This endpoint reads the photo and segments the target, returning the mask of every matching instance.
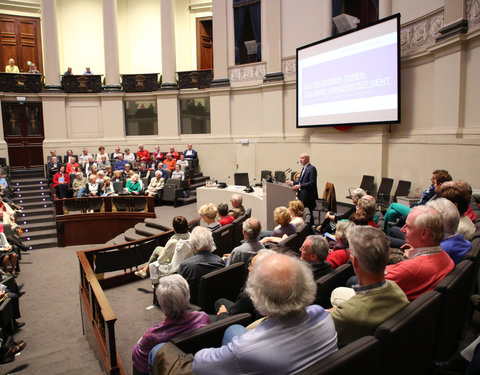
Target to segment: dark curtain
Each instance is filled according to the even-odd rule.
[[[247,11],[250,16],[257,47],[257,61],[261,61],[261,14],[260,1],[253,2],[251,1],[234,0],[233,4],[234,8],[234,21],[235,43],[235,61],[238,65],[240,57],[240,47],[243,42],[243,35]]]
[[[342,9],[343,1],[344,0],[332,0],[332,18],[337,16],[340,15],[341,9]]]
[[[379,5],[379,0],[372,0],[372,2],[377,11],[378,11]]]

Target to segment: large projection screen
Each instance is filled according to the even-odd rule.
[[[362,29],[319,41],[297,49],[297,127],[323,126],[395,123],[400,123],[400,83],[399,38],[400,15],[396,14]]]

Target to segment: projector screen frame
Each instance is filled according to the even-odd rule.
[[[397,13],[359,28],[350,30],[343,33],[326,38],[297,48],[296,53],[296,128],[306,129],[307,128],[329,127],[342,126],[353,126],[351,127],[366,125],[382,125],[397,124],[401,123],[401,66],[400,43],[400,14]],[[305,125],[299,125],[299,71],[300,71],[298,62],[299,56],[299,51],[336,39],[344,37],[350,34],[357,33],[385,22],[391,21],[392,19],[396,19],[396,23],[397,33],[396,37],[397,49],[397,79],[396,86],[397,98],[396,119],[379,121],[339,122]]]

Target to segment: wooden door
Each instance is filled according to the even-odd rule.
[[[43,74],[43,64],[41,38],[40,18],[24,17],[0,14],[0,65],[0,71],[4,71],[5,66],[7,65],[10,58],[14,59],[21,72],[28,73],[30,68],[27,62],[35,63],[39,71]]]
[[[196,22],[197,36],[197,70],[213,69],[213,45],[212,24],[212,20],[209,16],[208,18],[197,18]]]
[[[11,169],[23,169],[43,167],[43,142],[44,138],[42,106],[41,103],[27,103],[23,104],[17,103],[7,103],[3,102],[2,109],[4,136],[5,140],[8,146],[9,162]]]

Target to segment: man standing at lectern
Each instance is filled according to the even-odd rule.
[[[292,185],[292,190],[297,192],[297,197],[301,200],[305,207],[308,207],[311,214],[316,205],[316,199],[318,199],[317,182],[317,171],[315,167],[310,164],[310,158],[308,154],[304,153],[300,155],[300,163],[303,167],[299,177],[298,182],[294,182],[290,181],[289,184]],[[311,215],[312,220],[313,222],[313,215]]]

